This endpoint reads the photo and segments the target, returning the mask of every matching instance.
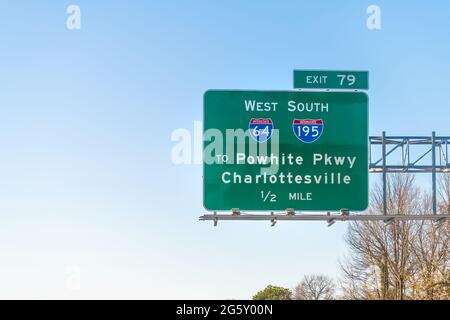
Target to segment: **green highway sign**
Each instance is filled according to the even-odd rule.
[[[294,88],[299,89],[345,89],[368,90],[368,71],[332,71],[310,70],[294,70]]]
[[[237,209],[244,210],[284,210],[291,208],[295,210],[320,211],[347,209],[354,211],[366,210],[368,203],[368,98],[365,92],[322,92],[210,90],[205,93],[204,98],[203,167],[204,207],[208,210],[216,211]]]

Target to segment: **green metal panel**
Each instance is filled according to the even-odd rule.
[[[294,88],[313,89],[351,89],[368,90],[368,71],[332,71],[310,70],[294,70]]]
[[[244,91],[210,90],[204,94],[204,207],[208,210],[230,210],[235,207],[244,210],[284,210],[288,208],[309,211],[321,211],[347,209],[354,211],[364,211],[368,204],[368,96],[362,92],[309,92],[287,91]],[[249,129],[251,119],[270,119],[273,129],[271,138],[264,142],[256,142]],[[321,135],[318,134],[319,125],[312,131],[314,124],[309,126],[308,132],[316,136],[312,142],[304,142],[296,135],[304,129],[293,125],[296,118],[301,124],[310,121],[322,120]],[[254,164],[249,159],[250,154],[255,159],[270,160],[266,163]],[[246,133],[245,139],[238,139],[232,135],[236,133]],[[271,166],[272,171],[261,171]],[[255,132],[265,127],[263,123]],[[278,168],[274,159],[278,159]]]

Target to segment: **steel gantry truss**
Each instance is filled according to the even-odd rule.
[[[213,221],[216,227],[218,220],[257,221],[270,221],[273,227],[277,221],[293,220],[300,221],[326,221],[330,227],[337,221],[384,221],[387,225],[396,220],[433,220],[442,224],[450,218],[450,211],[446,214],[437,214],[436,173],[450,173],[448,144],[450,140],[450,136],[436,136],[434,131],[431,136],[388,136],[383,131],[381,136],[369,136],[369,173],[382,173],[383,201],[383,215],[351,214],[347,209],[341,209],[338,213],[314,214],[300,213],[290,209],[280,213],[271,212],[270,214],[247,214],[233,208],[231,214],[207,214],[200,217],[200,221]],[[402,215],[389,213],[387,206],[387,174],[396,172],[401,173],[431,173],[432,195],[432,214],[425,215],[421,214]]]
[[[437,137],[433,131],[431,136],[386,136],[384,131],[381,136],[369,138],[370,145],[369,166],[369,172],[376,173],[382,173],[383,177],[383,202],[384,214],[387,214],[386,196],[387,176],[389,172],[431,173],[432,179],[432,188],[433,214],[437,214],[436,197],[436,173],[446,173],[450,171],[449,161],[448,144],[450,137],[446,136]],[[381,155],[377,157],[378,161],[373,162],[373,149],[377,146],[381,146]],[[397,160],[394,164],[388,162],[388,156]],[[392,155],[401,153],[401,159]]]

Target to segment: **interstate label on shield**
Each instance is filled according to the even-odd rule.
[[[249,122],[249,131],[250,135],[255,141],[260,142],[264,142],[268,140],[269,140],[272,135],[273,129],[273,123],[271,118],[252,118]]]
[[[324,125],[322,119],[294,119],[292,125],[295,136],[301,141],[305,143],[312,143],[319,139],[322,134]]]

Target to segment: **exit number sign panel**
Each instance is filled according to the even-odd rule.
[[[364,90],[368,90],[369,83],[368,78],[368,71],[337,71],[305,70],[294,70],[294,88],[301,89],[345,89]]]
[[[368,99],[366,94],[361,92],[321,92],[209,90],[204,94],[204,162],[203,167],[204,207],[208,210],[230,210],[235,207],[244,210],[284,210],[288,208],[309,211],[321,211],[347,209],[354,211],[366,210],[368,203]]]

